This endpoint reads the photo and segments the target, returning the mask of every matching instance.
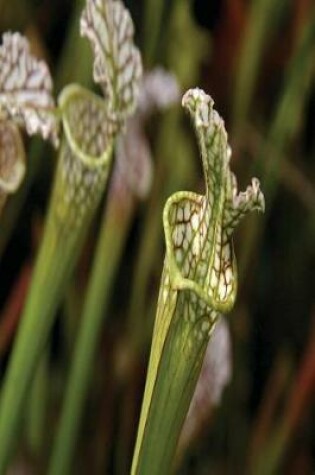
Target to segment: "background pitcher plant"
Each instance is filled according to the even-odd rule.
[[[55,114],[55,107],[52,95],[52,80],[46,64],[42,61],[38,60],[31,55],[28,41],[18,33],[4,33],[0,50],[0,143],[1,147],[0,170],[0,213],[8,195],[14,193],[18,188],[24,177],[26,168],[24,145],[20,128],[24,128],[29,135],[40,134],[43,139],[50,139],[54,145],[58,147],[58,120]]]
[[[133,26],[129,13],[121,2],[107,0],[99,1],[89,0],[81,18],[81,33],[91,40],[95,55],[94,78],[101,86],[105,95],[104,99],[77,85],[69,85],[61,92],[58,102],[58,109],[51,112],[47,106],[53,104],[50,88],[45,89],[40,97],[39,106],[30,108],[29,104],[32,94],[16,94],[12,97],[9,91],[3,100],[4,109],[26,123],[26,129],[32,132],[40,130],[45,138],[51,134],[57,143],[55,122],[50,119],[60,116],[62,120],[63,133],[56,172],[45,229],[21,323],[15,343],[3,388],[0,409],[0,474],[4,470],[11,452],[15,434],[19,424],[26,395],[32,376],[44,347],[66,284],[77,260],[89,225],[106,185],[112,159],[116,137],[124,126],[125,121],[133,112],[137,104],[138,86],[142,70],[140,54],[133,44]],[[26,84],[31,87],[52,85],[47,67],[40,63],[40,67],[27,78]],[[23,83],[25,46],[25,40],[18,36],[17,55],[20,68],[15,72],[21,76],[19,84]],[[9,43],[4,42],[5,54],[10,55]],[[37,64],[33,59],[29,59],[30,65]]]

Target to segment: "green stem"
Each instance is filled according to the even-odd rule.
[[[70,23],[60,59],[58,63],[58,71],[55,80],[55,87],[58,92],[67,84],[75,80],[80,82],[81,85],[88,87],[92,84],[92,54],[89,44],[80,36],[79,31],[80,17],[85,4],[85,0],[76,0],[74,6]]]
[[[131,207],[121,216],[121,204],[113,196],[109,203],[109,208],[102,226],[93,262],[92,273],[90,278],[78,336],[75,346],[73,359],[66,391],[58,432],[55,439],[49,471],[49,475],[60,475],[69,473],[80,422],[89,385],[95,353],[101,333],[101,328],[107,313],[107,308],[117,268],[125,242],[131,219],[133,214]]]
[[[33,379],[30,395],[29,410],[27,425],[27,429],[28,443],[32,452],[32,454],[38,457],[43,446],[43,443],[45,439],[45,418],[47,405],[48,389],[48,352],[44,352]]]
[[[73,253],[72,242],[58,242],[54,232],[45,232],[34,274],[31,287],[14,346],[2,393],[0,411],[0,474],[4,474],[14,443],[18,429],[25,399],[31,380],[38,363],[38,357],[42,352],[50,330],[58,303],[57,297],[61,290],[63,282],[69,275],[69,268],[66,264]],[[56,258],[61,251],[63,259]],[[48,223],[47,230],[52,227]]]
[[[151,68],[153,66],[156,55],[156,50],[159,42],[159,38],[161,31],[162,20],[163,16],[164,4],[164,0],[146,0],[145,4],[144,33],[144,40],[143,44],[144,48],[144,57],[147,68]]]
[[[272,0],[253,0],[251,9],[247,23],[247,27],[242,45],[239,67],[236,76],[236,82],[233,100],[233,123],[235,130],[233,135],[235,136],[244,131],[244,126],[246,122],[251,104],[257,77],[259,73],[261,59],[264,51],[271,39],[287,3],[287,0],[281,0],[276,2]]]
[[[165,320],[173,320],[166,338],[163,350],[163,356],[158,369],[148,410],[143,412],[143,418],[139,425],[140,429],[135,452],[131,475],[149,475],[168,474],[172,465],[181,428],[184,422],[200,371],[208,340],[193,338],[194,323],[186,321],[183,317],[183,310],[180,302],[176,307],[174,315],[166,315]],[[152,350],[148,373],[154,365],[154,350]],[[145,407],[150,397],[149,391],[145,392],[143,407]],[[181,357],[177,358],[180,353]]]
[[[240,273],[241,279],[245,275],[253,254],[253,250],[258,243],[267,220],[268,214],[276,193],[281,165],[285,155],[285,149],[287,145],[292,138],[300,121],[302,110],[309,93],[312,84],[313,72],[313,61],[315,46],[315,10],[313,10],[310,20],[301,33],[301,37],[294,54],[289,65],[287,77],[281,97],[277,105],[274,117],[270,126],[265,144],[255,166],[256,169],[258,164],[263,167],[262,176],[262,181],[268,201],[268,206],[266,214],[258,227],[253,223],[247,227],[242,248],[242,252],[240,260]]]
[[[79,289],[75,280],[71,280],[66,290],[62,307],[62,318],[63,332],[65,340],[65,357],[68,362],[71,357],[77,335],[78,329],[78,317],[81,313],[81,310],[83,306],[83,297],[80,285]]]

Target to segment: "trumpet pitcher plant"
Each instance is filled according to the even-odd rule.
[[[142,71],[140,53],[133,43],[133,24],[129,13],[120,1],[104,0],[87,0],[81,19],[81,33],[90,40],[95,55],[94,68],[94,79],[102,88],[105,99],[77,85],[69,85],[60,94],[56,109],[51,95],[51,80],[48,69],[42,62],[37,63],[25,47],[27,41],[19,35],[9,37],[14,39],[14,45],[4,42],[1,59],[3,67],[7,63],[18,76],[17,87],[11,88],[4,98],[0,97],[0,104],[7,113],[16,116],[19,121],[25,122],[28,132],[40,131],[44,138],[51,138],[57,146],[59,137],[58,124],[60,117],[63,131],[56,172],[45,229],[27,300],[4,383],[0,407],[0,473],[3,473],[11,452],[15,434],[19,424],[25,399],[33,374],[46,341],[63,291],[78,258],[87,229],[106,185],[116,139],[124,127],[126,120],[136,108],[139,82]],[[27,77],[24,73],[25,63],[38,68]],[[30,88],[25,94],[15,92],[25,84]],[[36,107],[29,107],[34,95],[37,101]],[[40,99],[31,92],[41,92]],[[10,61],[3,61],[8,56],[12,57]],[[9,68],[9,76],[15,77]]]
[[[232,238],[233,230],[244,216],[251,210],[264,211],[264,198],[257,179],[253,179],[251,184],[245,192],[238,193],[236,179],[229,166],[231,153],[223,120],[213,107],[213,100],[200,89],[192,89],[185,93],[182,101],[183,107],[188,110],[194,125],[201,154],[205,183],[205,194],[201,195],[191,192],[177,192],[169,198],[164,209],[163,218],[166,246],[166,254],[161,282],[145,391],[132,467],[132,474],[151,475],[170,472],[179,436],[197,381],[207,346],[216,322],[221,315],[231,311],[235,302],[237,291],[237,270]]]
[[[46,64],[42,61],[38,60],[31,55],[28,41],[18,33],[4,33],[3,42],[0,48],[0,143],[1,150],[0,155],[0,214],[8,196],[16,192],[24,177],[26,169],[25,152],[20,128],[24,128],[29,135],[40,134],[43,139],[50,139],[54,145],[58,146],[58,121],[54,114],[55,105],[51,94],[52,88],[52,81]]]

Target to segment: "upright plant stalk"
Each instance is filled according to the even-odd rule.
[[[244,126],[246,122],[251,103],[258,74],[261,60],[264,49],[267,45],[266,40],[270,41],[273,33],[276,29],[288,0],[280,0],[276,2],[272,0],[253,0],[249,14],[245,33],[240,54],[240,60],[236,77],[236,83],[233,98],[233,125],[235,129],[235,135],[243,132]]]
[[[313,8],[308,22],[301,31],[299,40],[289,64],[282,93],[276,108],[274,116],[267,134],[267,139],[257,160],[259,167],[263,167],[262,176],[262,181],[269,204],[273,201],[276,192],[281,164],[284,158],[286,146],[293,136],[297,128],[301,118],[302,111],[312,86],[314,78],[314,74],[313,61],[315,49],[315,9]],[[240,257],[240,274],[241,280],[246,273],[254,247],[258,240],[263,226],[266,222],[268,210],[263,220],[260,227],[252,226],[244,236],[244,244],[242,248],[242,253]]]
[[[82,86],[89,87],[92,85],[92,70],[91,66],[93,62],[93,56],[88,44],[80,35],[78,29],[81,13],[85,4],[85,0],[75,0],[73,3],[73,8],[72,13],[67,30],[67,35],[63,44],[61,55],[58,62],[58,68],[54,82],[56,90],[58,93],[68,82],[79,81]]]
[[[198,378],[204,355],[214,324],[221,314],[231,310],[235,301],[237,289],[237,273],[232,241],[232,232],[243,216],[250,210],[264,210],[264,199],[257,179],[253,179],[246,191],[238,194],[236,180],[229,167],[230,151],[223,121],[213,107],[213,100],[198,88],[184,94],[183,105],[189,111],[194,123],[202,157],[206,189],[205,195],[199,195],[192,192],[178,192],[170,197],[164,208],[163,219],[166,243],[166,255],[162,277],[145,391],[132,467],[132,474],[166,474],[170,472],[179,435]]]
[[[163,11],[165,7],[165,0],[146,0],[144,6],[144,19],[143,23],[144,27],[144,43],[143,41],[145,63],[148,69],[153,66],[154,58],[159,41],[158,40],[161,32],[161,28],[163,16]]]
[[[268,134],[262,154],[260,163],[265,162],[264,174],[262,179],[270,200],[273,200],[279,172],[283,158],[286,142],[293,136],[299,125],[305,103],[310,93],[315,78],[314,67],[315,43],[315,7],[313,7],[310,13],[309,19],[301,31],[294,52],[287,69],[286,79]],[[270,151],[274,151],[278,152],[272,156]]]
[[[26,432],[28,445],[33,455],[39,457],[40,454],[45,442],[46,426],[47,421],[46,418],[47,410],[48,390],[49,386],[48,382],[49,374],[49,351],[44,351],[37,365],[37,368],[33,378],[28,405],[27,423]]]
[[[177,446],[175,467],[181,465],[182,460],[189,450],[189,448],[200,435],[204,427],[208,425],[212,413],[215,406],[219,405],[226,385],[230,382],[232,374],[232,346],[229,325],[225,316],[222,316],[215,326],[206,350],[202,366],[194,394],[189,407]]]

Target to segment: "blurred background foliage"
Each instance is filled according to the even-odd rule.
[[[176,74],[181,91],[200,85],[214,98],[217,109],[225,119],[233,151],[232,166],[243,189],[254,174],[260,179],[266,200],[265,217],[250,216],[238,232],[235,244],[240,276],[239,298],[229,320],[232,343],[232,378],[219,404],[212,408],[176,465],[179,474],[313,474],[315,469],[315,183],[315,8],[312,0],[129,0],[125,2],[131,12],[136,26],[136,40],[143,54],[146,71],[160,65]],[[140,407],[164,250],[161,214],[165,200],[172,192],[181,189],[201,190],[202,180],[194,137],[179,104],[166,112],[155,114],[146,124],[145,131],[152,150],[154,169],[152,188],[146,200],[136,204],[125,225],[120,221],[120,208],[105,196],[103,206],[105,213],[115,210],[115,232],[107,239],[110,294],[105,305],[103,324],[78,441],[72,473],[123,474],[129,470]],[[20,190],[7,204],[0,221],[0,370],[4,373],[26,294],[42,230],[55,160],[52,149],[36,139],[26,139],[28,154],[27,176]],[[97,236],[104,212],[100,211],[93,225],[71,283],[68,288],[49,342],[49,346],[33,385],[18,443],[18,451],[10,473],[44,473],[56,429]],[[79,35],[79,17],[84,5],[83,0],[0,0],[0,30],[19,30],[29,38],[33,52],[47,60],[55,80],[56,94],[66,83],[74,81],[91,87],[92,62],[89,46]],[[117,251],[109,252],[118,238]]]

